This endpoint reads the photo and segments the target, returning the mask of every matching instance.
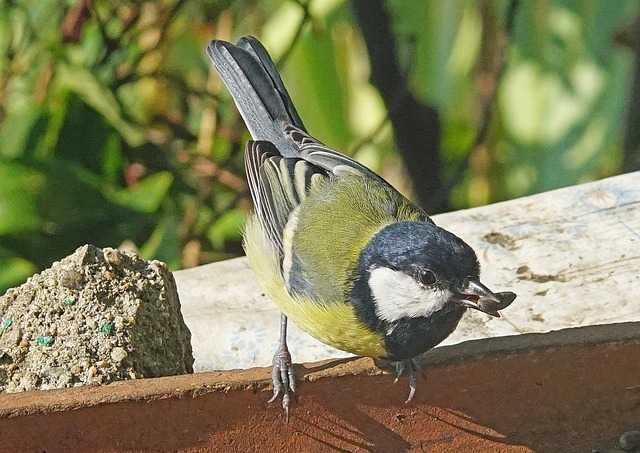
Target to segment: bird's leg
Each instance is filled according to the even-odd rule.
[[[410,390],[409,395],[405,403],[409,403],[413,398],[416,392],[417,386],[417,374],[420,369],[419,365],[415,359],[406,359],[399,361],[395,362],[396,370],[397,375],[395,381],[394,379],[394,384],[397,383],[404,372],[408,369],[409,377],[409,382]]]
[[[274,355],[273,362],[272,378],[273,386],[273,396],[267,403],[271,403],[276,400],[282,394],[282,405],[285,412],[285,416],[286,422],[288,422],[291,402],[291,395],[295,395],[296,387],[294,374],[292,368],[291,356],[286,343],[287,317],[283,314],[281,314],[280,334],[279,345]]]

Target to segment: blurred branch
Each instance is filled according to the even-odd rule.
[[[212,93],[211,90],[203,89],[198,89],[191,87],[185,79],[181,75],[170,72],[164,72],[161,68],[155,75],[160,78],[166,80],[169,84],[173,84],[173,86],[186,95],[195,96],[201,99],[218,100],[217,94]],[[135,82],[142,79],[147,76],[136,75],[127,81],[129,82]]]
[[[189,162],[191,169],[195,175],[202,176],[211,179],[216,179],[221,183],[237,191],[241,196],[247,194],[248,187],[244,178],[239,177],[222,167],[216,164],[209,159],[203,156],[191,156]]]
[[[399,66],[389,15],[382,0],[352,0],[351,3],[364,38],[371,66],[371,82],[378,90],[386,106],[394,132],[395,142],[400,152],[412,182],[414,191],[421,206],[430,213],[445,211],[448,205],[447,197],[434,196],[442,193],[440,145],[441,133],[439,114],[433,107],[420,102],[410,91],[407,78]]]
[[[500,37],[491,35],[498,27],[490,25],[492,9],[487,4],[488,0],[481,0],[481,9],[483,20],[483,30],[480,54],[490,58],[481,58],[478,65],[477,76],[479,87],[482,119],[474,140],[472,144],[464,154],[465,156],[445,183],[442,191],[438,196],[443,199],[448,199],[452,190],[460,181],[468,169],[475,150],[486,142],[495,109],[497,90],[506,67],[509,45],[513,37],[515,24],[515,17],[521,0],[511,0],[508,6],[505,22],[505,33]]]
[[[154,118],[155,122],[163,125],[170,129],[171,132],[175,138],[181,139],[185,140],[189,142],[193,142],[197,140],[197,136],[192,133],[182,122],[182,118],[174,118],[166,112],[165,113],[157,115]]]
[[[298,0],[294,1],[302,8],[303,12],[303,16],[289,45],[275,64],[278,69],[282,68],[294,49],[301,37],[305,27],[311,18],[310,8],[311,0],[304,2]]]
[[[168,28],[171,23],[177,15],[180,10],[187,2],[187,0],[177,0],[174,4],[165,11],[163,15],[165,19],[162,21],[160,26],[161,38],[158,43],[158,46],[162,41],[162,39],[166,36]]]
[[[91,15],[90,6],[90,0],[80,0],[80,2],[74,7],[69,10],[65,16],[61,28],[61,33],[64,41],[73,42],[78,42],[81,37],[81,33],[84,25]],[[104,35],[102,28],[100,32]]]
[[[389,117],[385,116],[374,129],[373,131],[368,134],[360,140],[351,146],[348,151],[348,155],[352,156],[363,147],[369,144],[371,144],[382,131],[384,127],[389,121]]]
[[[86,6],[93,17],[98,27],[98,29],[105,45],[105,50],[98,64],[102,64],[109,60],[113,52],[117,50],[120,46],[120,36],[116,39],[110,37],[107,32],[104,21],[101,18],[96,7],[92,1],[87,1]]]
[[[625,123],[623,149],[623,159],[621,172],[626,173],[640,170],[640,130],[637,126],[640,122],[640,15],[637,15],[617,30],[614,36],[614,41],[619,45],[625,46],[634,54],[635,62],[631,83],[627,99],[627,107]]]
[[[515,15],[520,0],[511,0],[507,12],[505,27],[506,34],[499,36],[493,36],[498,28],[493,22],[493,7],[491,0],[482,0],[481,11],[483,18],[483,32],[481,54],[487,56],[480,59],[478,71],[481,85],[480,89],[483,117],[474,142],[466,154],[470,155],[473,150],[486,141],[494,111],[497,89],[504,73],[506,67],[509,44],[513,36]]]

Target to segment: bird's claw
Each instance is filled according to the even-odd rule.
[[[291,356],[286,346],[279,347],[274,356],[272,373],[273,395],[268,403],[274,402],[278,397],[282,395],[282,406],[285,412],[285,421],[289,422],[289,417],[292,395],[295,400],[296,385],[295,376],[293,372],[292,365]]]
[[[405,404],[409,403],[413,398],[416,392],[417,386],[417,373],[419,372],[420,368],[419,364],[413,359],[407,360],[402,360],[395,363],[396,369],[396,377],[393,384],[396,384],[407,369],[409,374],[409,382],[410,392]]]

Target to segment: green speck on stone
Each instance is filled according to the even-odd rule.
[[[75,304],[75,300],[73,298],[70,298],[66,299],[64,303],[66,304],[64,305],[71,306]]]
[[[48,346],[52,344],[53,340],[53,338],[49,336],[39,336],[38,338],[37,336],[37,341],[40,345],[44,346]]]
[[[111,334],[113,329],[113,324],[109,322],[101,325],[100,329],[103,333],[107,334]]]
[[[9,328],[12,324],[12,320],[10,319],[5,319],[2,324],[2,328],[5,329]]]

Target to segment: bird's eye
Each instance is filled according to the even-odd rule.
[[[437,278],[433,271],[424,268],[419,270],[418,274],[418,278],[419,282],[426,286],[430,286],[436,283]]]

